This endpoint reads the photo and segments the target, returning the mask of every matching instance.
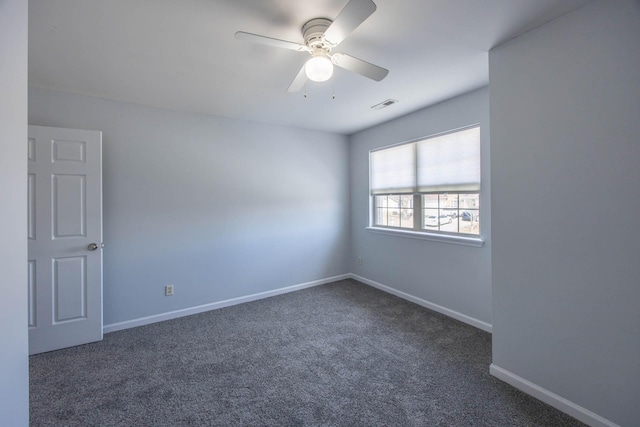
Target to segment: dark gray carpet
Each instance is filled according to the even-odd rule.
[[[493,378],[488,372],[491,361],[491,335],[360,283],[349,280],[179,319],[108,334],[101,342],[30,357],[31,426],[384,426],[579,426],[583,424]]]

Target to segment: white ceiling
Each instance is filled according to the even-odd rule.
[[[235,40],[234,33],[239,30],[302,43],[301,27],[308,20],[318,17],[334,19],[348,0],[29,0],[29,83],[34,86],[172,109],[348,134],[488,84],[488,51],[499,44],[580,6],[591,0],[374,0],[378,10],[335,49],[389,69],[390,73],[382,82],[376,82],[337,67],[334,80],[336,98],[332,99],[332,82],[308,83],[306,99],[302,93],[286,93],[287,88],[309,54]],[[369,107],[389,98],[398,99],[399,103],[382,110],[373,110]]]

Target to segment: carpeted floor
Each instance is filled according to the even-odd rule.
[[[101,342],[30,357],[31,426],[464,426],[583,426],[579,422],[493,378],[488,372],[491,361],[491,335],[482,331],[354,281],[348,280],[183,318],[108,334]]]

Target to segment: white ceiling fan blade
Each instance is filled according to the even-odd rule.
[[[305,66],[304,64],[292,82],[287,90],[289,92],[296,92],[303,88],[307,81],[307,78],[305,70]]]
[[[331,58],[332,62],[336,65],[347,70],[357,73],[376,81],[380,81],[386,77],[389,71],[389,70],[359,59],[343,53],[334,53]]]
[[[333,22],[325,32],[324,35],[325,40],[333,46],[337,45],[341,42],[376,10],[376,4],[371,0],[350,0]]]
[[[239,31],[235,33],[236,39],[250,42],[255,43],[284,48],[297,51],[309,51],[308,47],[304,45],[297,43],[268,37],[245,32]]]

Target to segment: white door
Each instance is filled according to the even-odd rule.
[[[28,295],[29,354],[34,354],[101,340],[102,336],[102,187],[101,154],[102,132],[35,126],[29,126],[28,155]]]

